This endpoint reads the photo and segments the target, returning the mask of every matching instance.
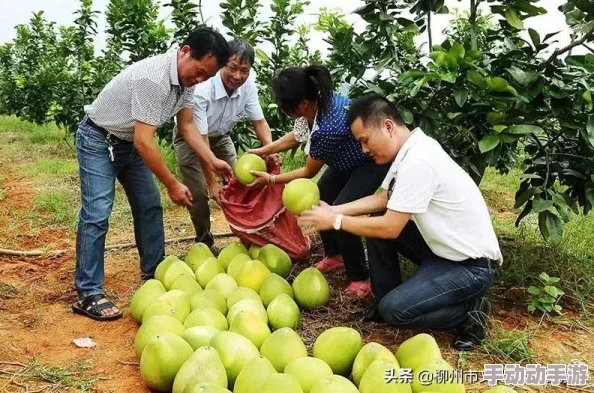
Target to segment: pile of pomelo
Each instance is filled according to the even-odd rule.
[[[189,251],[184,261],[169,255],[157,268],[154,279],[146,281],[135,293],[131,302],[131,316],[141,324],[135,339],[135,351],[139,359],[142,378],[149,387],[157,391],[179,393],[361,393],[419,393],[423,392],[464,393],[465,389],[461,383],[421,384],[416,376],[425,369],[435,374],[440,370],[453,370],[444,360],[434,339],[426,334],[420,334],[404,342],[395,353],[375,342],[363,345],[360,333],[349,327],[334,327],[323,332],[315,339],[311,355],[297,332],[301,317],[301,310],[321,307],[328,302],[330,293],[326,279],[317,269],[307,268],[297,275],[291,285],[287,280],[292,270],[292,261],[284,251],[274,245],[246,248],[242,243],[233,243],[224,248],[217,259],[206,245],[198,243]],[[400,367],[413,369],[412,381],[398,381]],[[397,381],[386,382],[386,375],[394,376]]]

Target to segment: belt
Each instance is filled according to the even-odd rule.
[[[116,136],[109,132],[104,128],[98,125],[87,115],[83,121],[85,123],[92,128],[105,136],[110,139],[110,141],[114,143],[127,144],[132,144],[133,142],[134,141],[129,141],[116,137]]]
[[[497,261],[488,259],[489,258],[471,258],[458,262],[461,264],[466,266],[470,266],[482,268],[493,269],[497,269],[498,264]]]

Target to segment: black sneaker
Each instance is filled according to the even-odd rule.
[[[357,322],[379,322],[383,320],[381,316],[377,307],[373,306],[353,313],[352,314],[353,319]]]
[[[459,351],[472,351],[480,346],[486,335],[488,316],[491,309],[490,303],[486,297],[476,299],[473,309],[468,312],[468,321],[458,328],[458,333],[454,340],[453,345],[454,348]]]

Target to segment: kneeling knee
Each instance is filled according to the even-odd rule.
[[[380,314],[385,321],[391,325],[395,326],[404,325],[410,322],[414,319],[414,315],[407,311],[406,312],[406,307],[398,302],[390,301],[391,299],[385,297],[379,302],[378,310]]]

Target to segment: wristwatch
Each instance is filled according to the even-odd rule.
[[[335,230],[340,230],[342,225],[343,214],[338,214],[335,219],[334,221],[334,225],[333,225]]]

